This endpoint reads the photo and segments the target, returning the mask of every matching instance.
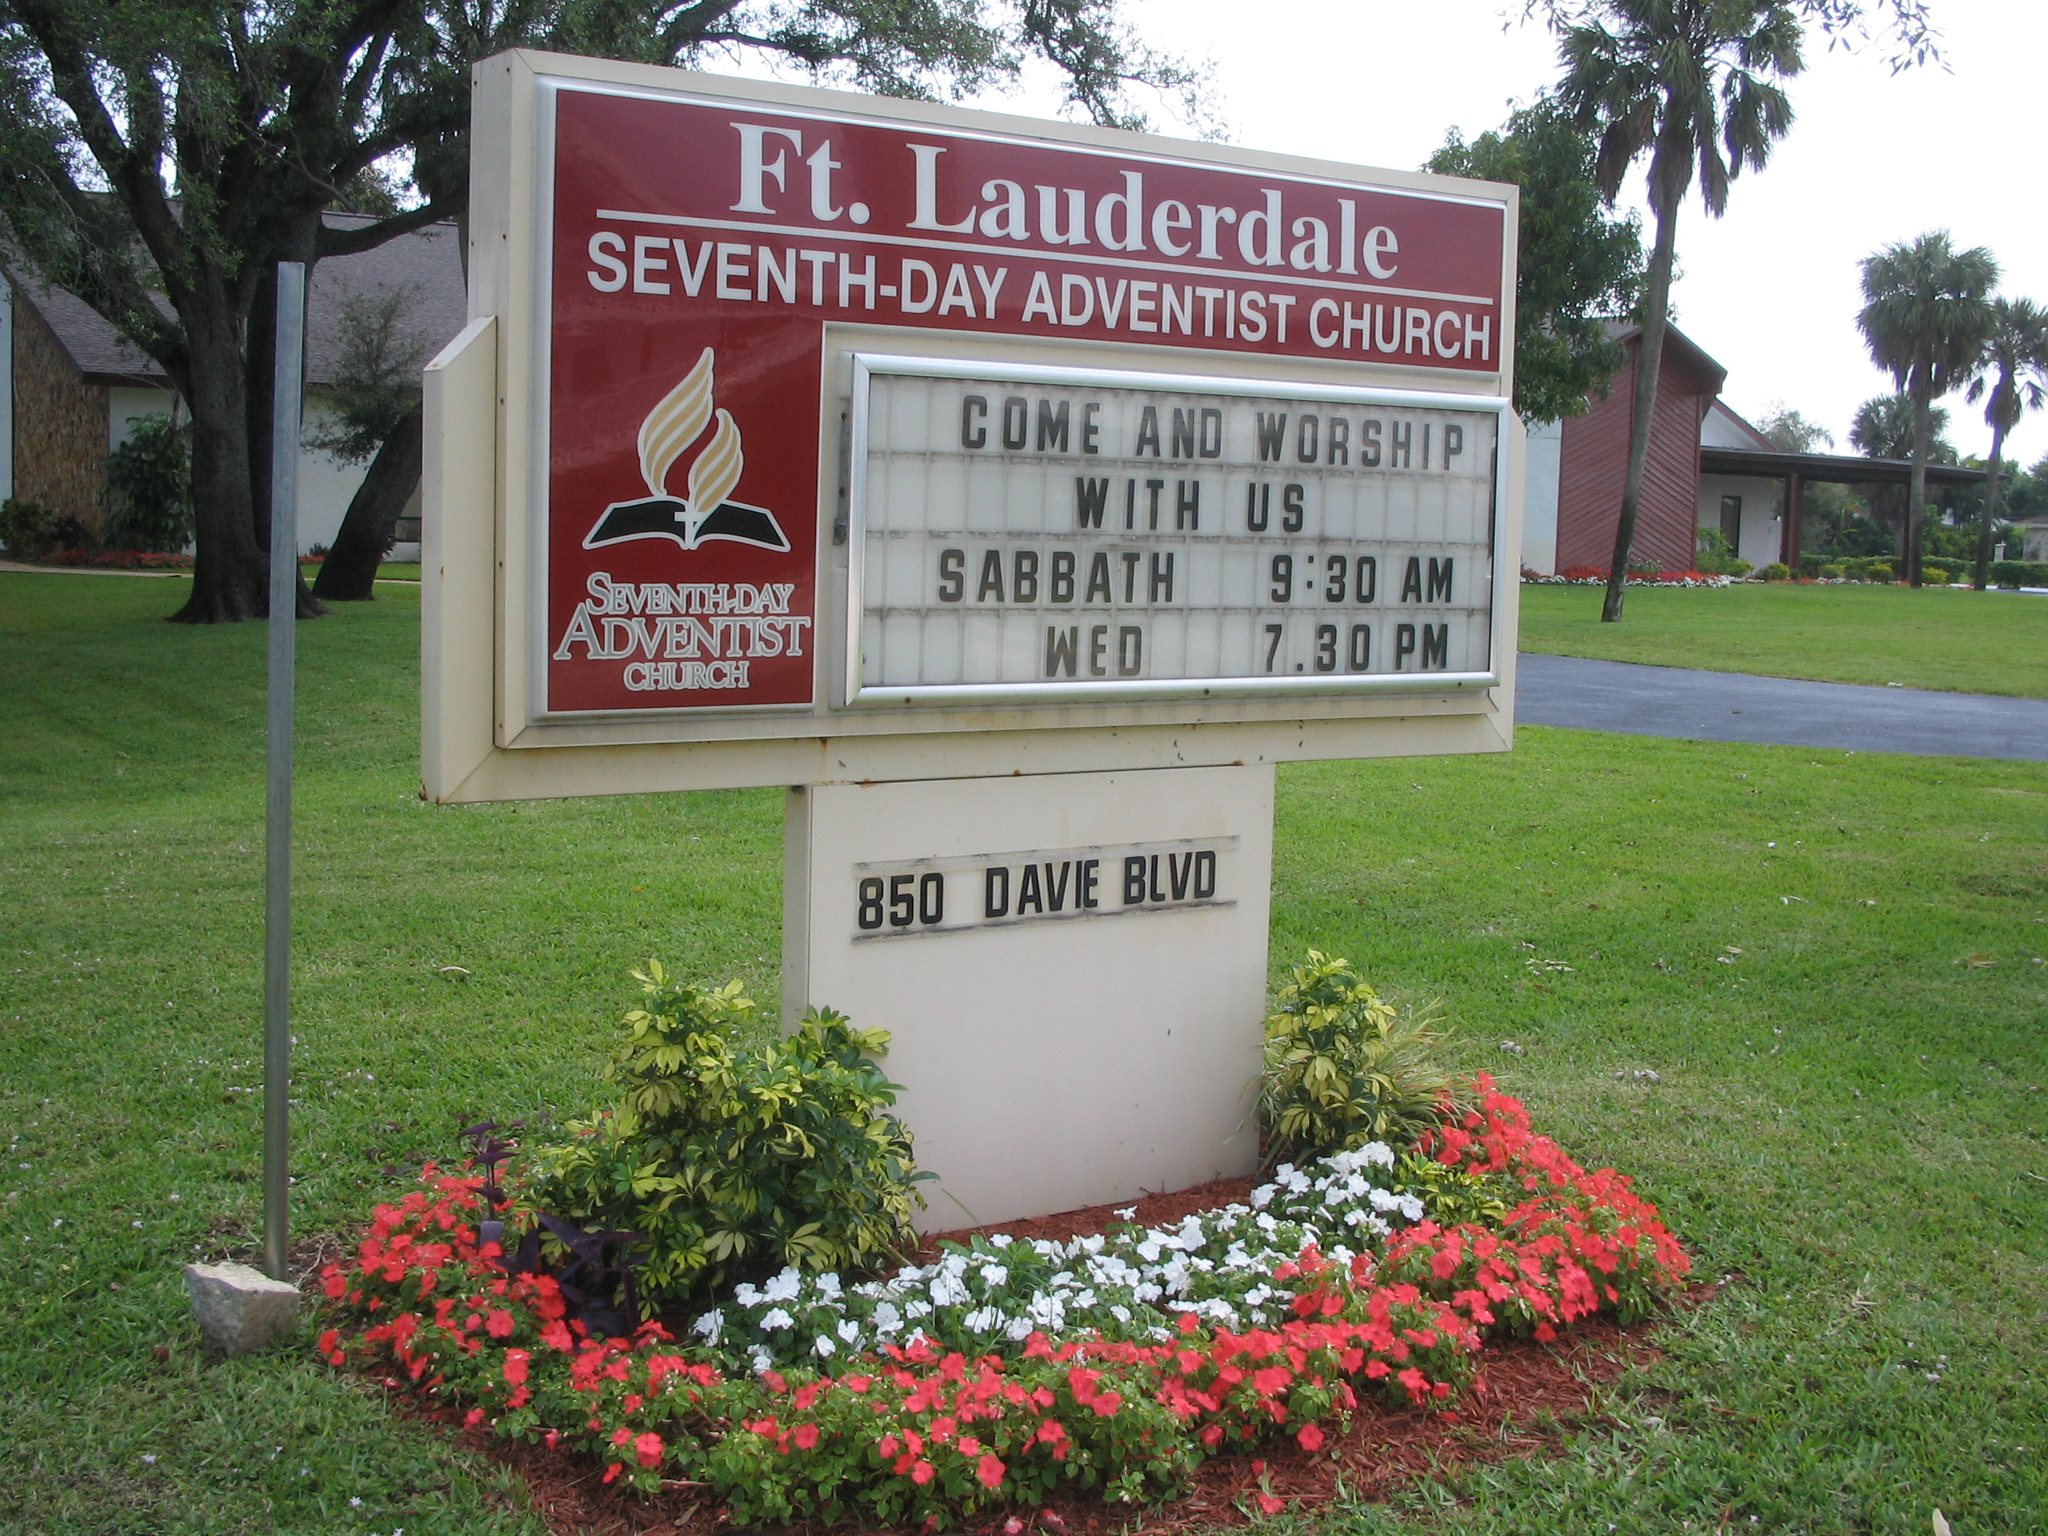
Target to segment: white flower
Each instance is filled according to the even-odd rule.
[[[793,1267],[787,1267],[769,1280],[762,1290],[762,1298],[771,1302],[792,1301],[798,1298],[801,1286],[801,1274]]]
[[[831,1336],[821,1334],[816,1337],[813,1348],[815,1354],[822,1359],[829,1358],[837,1352],[837,1346]]]
[[[1066,1307],[1062,1298],[1054,1294],[1042,1294],[1031,1298],[1026,1308],[1026,1317],[1030,1323],[1050,1332],[1061,1329],[1065,1322]]]
[[[1004,1285],[1008,1277],[1008,1270],[1006,1265],[990,1263],[982,1267],[981,1274],[985,1287],[990,1290],[994,1290]]]
[[[970,1332],[982,1334],[993,1334],[1002,1330],[1007,1320],[1002,1311],[991,1304],[967,1314],[963,1323]]]
[[[959,1273],[944,1268],[931,1279],[929,1294],[932,1307],[939,1307],[963,1305],[970,1300],[969,1293]]]
[[[1120,1219],[1126,1221],[1135,1220],[1137,1213],[1137,1207],[1133,1205],[1113,1210],[1113,1214]]]
[[[1034,1329],[1029,1317],[1020,1317],[1011,1320],[1004,1332],[1004,1336],[1012,1342],[1023,1342]]]
[[[773,1357],[770,1351],[764,1346],[757,1345],[751,1350],[750,1361],[753,1371],[757,1374],[768,1371],[772,1366]]]
[[[762,1299],[759,1290],[750,1283],[742,1283],[735,1288],[732,1295],[733,1302],[742,1307],[750,1308],[758,1304]]]
[[[858,1325],[854,1320],[848,1318],[842,1320],[837,1326],[837,1332],[840,1339],[849,1345],[853,1344],[858,1340],[860,1332]]]
[[[875,1306],[871,1321],[878,1334],[885,1335],[892,1334],[900,1330],[903,1320],[902,1314],[892,1302],[882,1301]]]
[[[827,1301],[836,1303],[842,1296],[842,1283],[836,1272],[827,1272],[815,1277],[814,1283],[821,1297]]]
[[[708,1345],[716,1346],[721,1336],[723,1320],[721,1309],[715,1308],[699,1316],[692,1325],[691,1332],[704,1338]]]
[[[1132,1314],[1129,1309],[1121,1304],[1112,1304],[1108,1310],[1111,1316],[1121,1324],[1129,1325],[1132,1319]]]
[[[778,1331],[793,1328],[793,1317],[785,1310],[777,1306],[769,1311],[759,1320],[759,1326],[765,1331]]]
[[[1011,1235],[999,1233],[989,1237],[990,1244],[998,1249],[1005,1248],[1011,1245],[1014,1240]]]

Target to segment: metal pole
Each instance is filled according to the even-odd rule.
[[[264,1010],[264,1207],[263,1268],[273,1280],[287,1280],[288,1178],[288,1149],[291,820],[297,576],[296,496],[301,416],[301,386],[305,300],[305,266],[286,261],[278,266],[273,428],[269,583]]]

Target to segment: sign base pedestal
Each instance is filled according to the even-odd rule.
[[[934,1174],[920,1226],[935,1230],[1041,1215],[1250,1172],[1257,1158],[1256,1099],[1266,987],[1274,770],[1266,765],[822,787],[790,791],[786,842],[784,1012],[826,1004],[893,1036],[883,1068],[902,1088],[896,1109],[914,1137],[919,1168]]]

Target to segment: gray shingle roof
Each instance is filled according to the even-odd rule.
[[[424,356],[430,357],[460,330],[467,317],[457,226],[444,222],[401,236],[363,253],[320,260],[314,267],[308,309],[307,374],[309,385],[333,383],[342,350],[342,318],[349,302],[403,288],[402,323],[424,343]],[[18,271],[9,273],[19,291],[43,318],[82,375],[101,381],[163,381],[163,371],[79,298]],[[330,226],[357,227],[372,222],[366,215],[328,214]]]

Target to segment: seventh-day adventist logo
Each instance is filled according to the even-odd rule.
[[[690,551],[711,540],[727,540],[779,551],[789,550],[789,542],[771,511],[728,499],[737,486],[745,466],[740,431],[728,411],[714,407],[713,350],[707,347],[687,374],[648,414],[638,433],[638,457],[649,497],[610,504],[582,543],[586,549],[642,538],[669,538]],[[680,501],[667,492],[667,475],[710,426],[710,437],[688,466],[686,495]]]

